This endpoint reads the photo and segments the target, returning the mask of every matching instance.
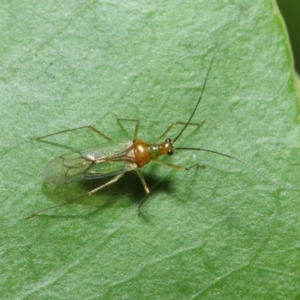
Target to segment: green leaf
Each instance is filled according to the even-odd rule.
[[[1,104],[1,171],[0,175],[1,205],[1,294],[3,299],[293,299],[299,298],[300,268],[298,238],[300,227],[300,206],[298,182],[300,157],[297,95],[290,47],[284,25],[274,2],[268,1],[212,1],[124,1],[110,2],[88,1],[56,2],[13,1],[2,5],[0,12],[1,67],[0,72]],[[115,184],[88,199],[81,199],[79,204],[63,206],[26,221],[24,217],[39,210],[56,205],[98,186],[105,181],[69,184],[56,189],[44,183],[40,173],[46,161],[64,154],[103,144],[105,140],[94,133],[83,130],[51,137],[45,143],[29,140],[27,136],[38,136],[85,125],[92,125],[116,141],[132,140],[135,125],[127,122],[119,126],[113,114],[123,118],[140,120],[139,138],[152,143],[175,121],[187,121],[195,106],[214,53],[216,54],[203,97],[192,122],[206,121],[199,130],[191,125],[174,145],[178,147],[202,147],[231,155],[247,163],[250,167],[233,159],[199,151],[178,151],[163,161],[184,166],[200,163],[207,168],[193,168],[186,172],[151,163],[142,170],[151,192],[147,197],[135,172],[129,172]],[[169,133],[169,138],[175,138],[181,127],[177,125]],[[142,216],[138,217],[138,205],[143,200]]]

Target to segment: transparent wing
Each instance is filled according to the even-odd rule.
[[[52,160],[47,163],[44,168],[42,174],[45,180],[53,184],[58,185],[84,180],[88,180],[111,176],[126,172],[137,168],[137,164],[133,162],[131,150],[127,151],[129,144],[128,143],[113,143],[105,146],[93,148],[76,153],[68,154]]]
[[[44,167],[42,174],[45,180],[53,184],[58,185],[78,181],[84,179],[84,174],[86,173],[93,163],[92,161],[89,161],[81,157],[82,156],[78,153],[68,155],[59,157],[49,161]]]

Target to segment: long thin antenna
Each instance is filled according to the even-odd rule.
[[[212,59],[211,59],[209,67],[206,75],[205,78],[201,93],[194,109],[188,121],[189,122],[186,122],[182,129],[177,136],[173,139],[173,143],[177,142],[176,141],[182,134],[186,129],[187,127],[190,123],[199,105],[205,90],[206,84],[208,80],[209,75],[213,62],[218,51],[220,46],[222,43],[220,42],[218,46],[218,47],[213,55]]]
[[[226,154],[216,151],[203,148],[199,148],[181,147],[175,148],[175,150],[188,150],[201,151],[219,155],[222,156],[232,159],[241,163],[254,171],[268,181],[278,187],[280,187],[280,186],[277,182],[273,181],[270,179],[265,175],[251,165],[242,160],[230,155]]]

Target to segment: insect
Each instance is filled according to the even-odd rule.
[[[188,170],[199,165],[198,163],[188,167],[179,166],[160,161],[159,156],[166,155],[171,156],[176,150],[204,151],[223,156],[240,162],[253,169],[261,175],[266,178],[266,177],[245,162],[230,155],[202,148],[180,147],[175,146],[175,144],[189,126],[194,125],[200,126],[201,124],[190,123],[201,101],[218,48],[213,55],[208,68],[200,95],[190,116],[186,122],[175,122],[168,127],[158,140],[164,138],[171,129],[177,125],[182,125],[182,128],[174,139],[166,138],[161,143],[150,144],[138,138],[139,120],[123,119],[116,119],[119,121],[130,121],[135,123],[135,129],[133,141],[115,142],[107,136],[92,126],[86,126],[69,129],[38,137],[31,137],[30,139],[39,141],[58,134],[84,129],[88,129],[96,133],[109,142],[106,144],[82,151],[61,156],[50,161],[45,166],[42,174],[45,180],[53,184],[58,185],[75,182],[82,180],[89,180],[101,178],[111,177],[107,182],[88,192],[74,199],[33,213],[24,219],[29,219],[51,209],[74,202],[81,197],[90,196],[119,180],[126,172],[135,171],[139,177],[146,193],[151,193],[143,175],[139,170],[151,161],[180,170]],[[143,202],[138,206],[140,208]]]

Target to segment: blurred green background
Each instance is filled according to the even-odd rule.
[[[300,10],[300,1],[290,0],[277,0],[278,5],[286,24],[289,35],[292,48],[294,56],[295,68],[299,75],[300,73],[300,40],[299,36],[300,20],[299,16]]]

